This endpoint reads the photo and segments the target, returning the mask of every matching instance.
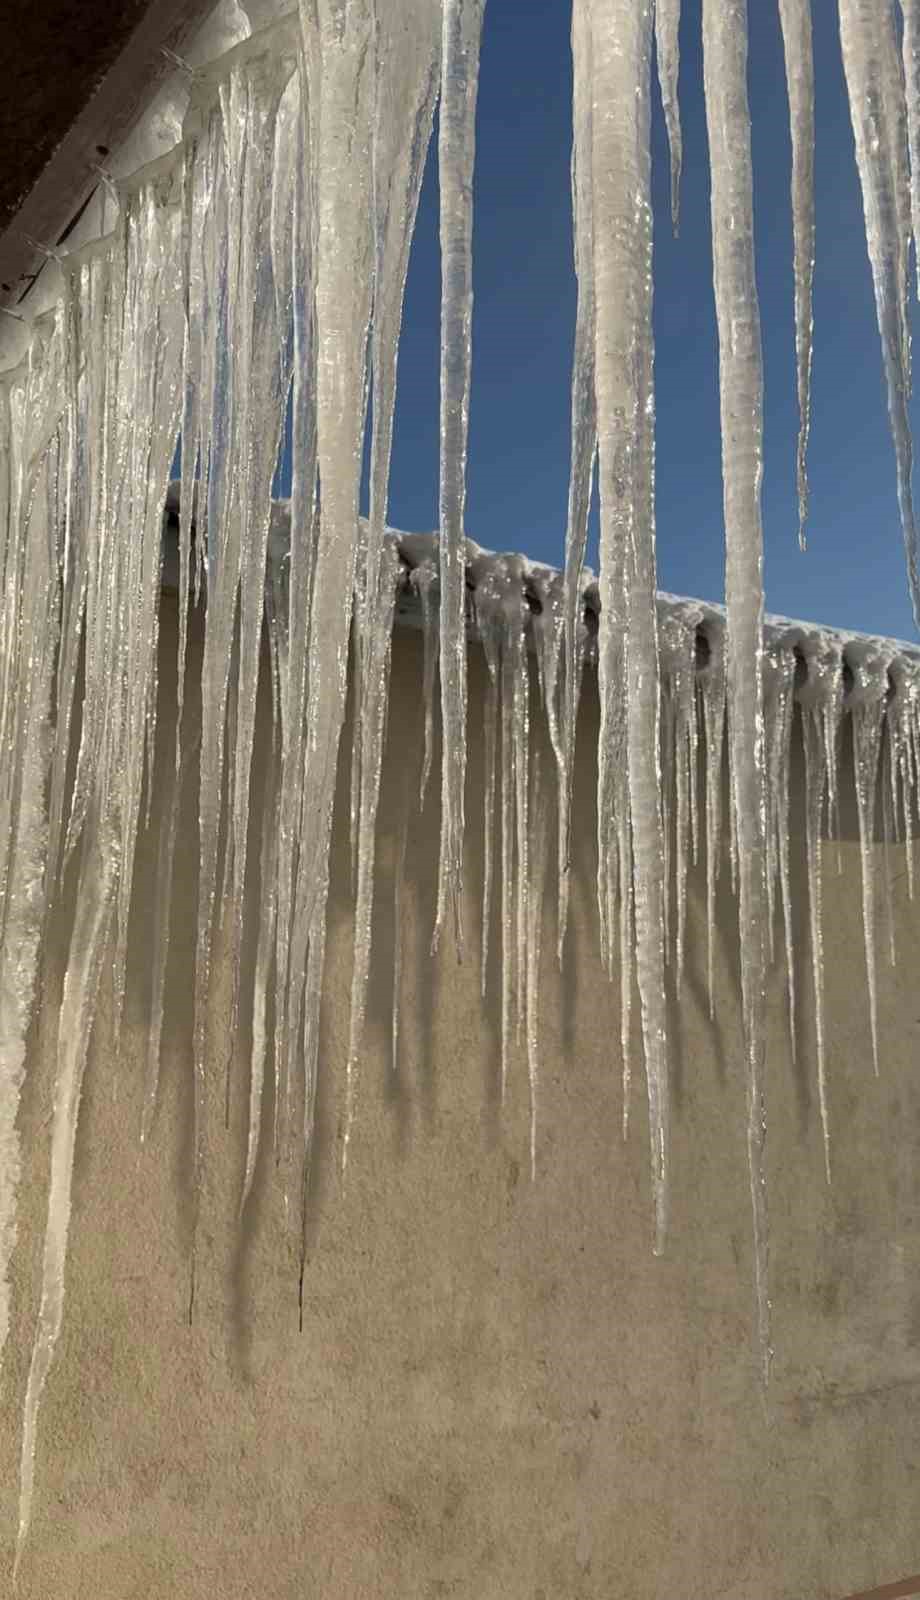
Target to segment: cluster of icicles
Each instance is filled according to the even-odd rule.
[[[355,960],[344,1157],[352,1121],[367,987],[376,812],[394,606],[401,584],[416,590],[426,625],[426,779],[437,674],[442,723],[441,847],[435,940],[462,942],[468,570],[492,687],[485,725],[488,807],[500,789],[504,1041],[521,1004],[536,1077],[536,975],[549,776],[528,759],[528,665],[533,640],[557,774],[560,945],[565,933],[575,720],[588,638],[599,680],[598,901],[603,952],[637,977],[650,1119],[655,1248],[662,1249],[667,1225],[669,1106],[664,966],[673,942],[680,970],[687,861],[698,846],[696,751],[706,742],[705,825],[713,907],[723,728],[727,727],[732,858],[737,883],[759,1334],[766,1377],[770,1349],[763,1149],[764,980],[777,892],[789,930],[786,780],[795,699],[802,710],[819,1076],[824,1085],[819,835],[836,802],[843,663],[835,641],[793,629],[763,636],[760,517],[762,366],[754,265],[745,0],[702,0],[722,413],[727,602],[724,627],[705,614],[709,654],[697,673],[697,610],[656,604],[650,163],[649,135],[653,34],[671,149],[675,223],[681,155],[677,94],[679,0],[573,0],[573,195],[578,293],[572,390],[572,453],[565,572],[548,579],[532,614],[521,562],[471,554],[463,535],[471,345],[472,176],[478,55],[484,0],[300,0],[300,8],[190,78],[189,108],[177,150],[117,186],[118,220],[111,235],[60,260],[61,300],[31,324],[26,356],[0,379],[0,1337],[4,1341],[20,1159],[16,1120],[43,929],[66,862],[79,863],[79,888],[61,1011],[42,1293],[24,1417],[20,1549],[29,1525],[38,1406],[61,1325],[75,1128],[101,973],[111,957],[120,1023],[135,850],[152,769],[162,516],[177,438],[183,446],[179,506],[179,710],[173,790],[161,841],[159,928],[143,1132],[154,1110],[179,786],[189,585],[206,598],[200,757],[200,863],[195,1036],[195,1188],[201,1192],[211,941],[218,897],[229,939],[237,1012],[258,661],[268,591],[275,693],[275,801],[262,846],[267,896],[256,960],[252,1130],[244,1185],[252,1180],[273,973],[279,1148],[310,1151],[335,777],[353,640],[357,705],[353,797],[357,868]],[[903,0],[901,37],[888,1],[839,0],[840,29],[873,270],[911,585],[918,592],[910,482],[908,262],[920,215],[920,55],[917,0]],[[439,537],[415,551],[385,534],[400,316],[421,178],[437,101],[442,299]],[[892,838],[915,820],[918,737],[917,666],[876,644],[848,646],[860,827],[868,847],[878,795]],[[809,0],[780,0],[791,108],[801,516],[805,516],[813,277],[813,78]],[[287,416],[293,472],[284,563],[269,563],[272,482]],[[602,512],[595,634],[585,632],[582,562],[595,464]],[[369,393],[372,419],[369,518],[357,516]],[[863,890],[874,1033],[873,877],[866,856]],[[80,659],[85,681],[71,789],[70,740]],[[223,895],[217,882],[223,793],[228,794]]]

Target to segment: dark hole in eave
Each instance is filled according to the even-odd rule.
[[[705,670],[709,666],[712,656],[712,644],[704,627],[697,627],[695,634],[695,667],[698,672]]]
[[[583,615],[583,619],[586,630],[591,637],[597,637],[599,626],[599,614],[587,601],[584,606]]]
[[[538,615],[542,614],[543,610],[543,605],[538,593],[532,584],[525,583],[524,588],[524,597],[525,603],[531,614]]]

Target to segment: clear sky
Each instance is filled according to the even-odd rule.
[[[768,610],[854,629],[915,638],[907,591],[874,305],[836,25],[836,6],[826,0],[814,6],[817,95],[815,352],[809,550],[798,551],[795,488],[796,403],[787,98],[776,0],[749,0],[751,39],[749,70],[755,165],[755,219],[765,358],[765,579]],[[562,564],[569,457],[569,391],[575,303],[570,209],[571,73],[569,0],[487,0],[482,52],[475,198],[473,370],[467,531],[482,544]],[[654,100],[655,291],[659,587],[716,601],[723,597],[723,547],[716,347],[709,235],[709,185],[700,40],[700,0],[683,0],[681,86],[684,139],[681,235],[674,241],[669,222],[667,151],[658,94]],[[437,524],[439,269],[435,167],[429,159],[407,288],[390,511],[393,526],[427,530]]]

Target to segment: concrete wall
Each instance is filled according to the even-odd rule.
[[[438,785],[412,828],[404,896],[403,1040],[395,1071],[389,1049],[395,838],[407,764],[417,761],[420,641],[397,638],[382,806],[371,1005],[359,1109],[344,1190],[338,1174],[351,952],[347,832],[338,825],[303,1332],[297,1331],[298,1232],[286,1222],[266,1138],[252,1204],[238,1225],[247,1089],[246,1026],[234,1072],[230,1130],[223,1129],[226,981],[217,984],[197,1317],[186,1325],[191,1130],[191,999],[195,914],[195,779],[188,786],[180,850],[161,1099],[151,1148],[137,1148],[152,930],[153,846],[141,846],[130,1002],[120,1056],[113,1056],[108,995],[97,1026],[80,1119],[65,1324],[41,1416],[34,1529],[18,1587],[23,1600],[249,1600],[464,1596],[472,1600],[831,1600],[920,1569],[920,1249],[918,916],[908,908],[902,855],[895,864],[898,969],[880,959],[881,1078],[872,1078],[853,815],[845,813],[840,876],[826,850],[828,1048],[834,1184],[824,1182],[815,1086],[801,833],[794,838],[801,1031],[797,1066],[790,1059],[779,970],[771,986],[768,1092],[775,1375],[766,1405],[757,1382],[733,902],[723,873],[717,958],[718,1020],[707,1017],[704,868],[691,875],[688,974],[674,1009],[673,1221],[667,1257],[652,1259],[644,1086],[637,1042],[630,1138],[622,1143],[618,996],[599,970],[592,899],[594,705],[586,706],[579,771],[573,923],[561,978],[553,959],[554,895],[547,895],[537,1182],[529,1182],[527,1063],[518,1055],[500,1108],[496,962],[484,1012],[478,994],[481,861],[480,661],[472,671],[467,961],[428,960],[437,851]],[[2,1382],[0,1565],[9,1573],[15,1528],[20,1418],[37,1302],[49,1140],[57,971],[50,970],[21,1117],[26,1153],[12,1331]],[[166,606],[161,687],[168,706],[176,621]]]

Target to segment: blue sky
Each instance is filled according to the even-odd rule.
[[[797,421],[794,343],[788,115],[777,5],[771,0],[751,0],[749,74],[756,178],[755,219],[765,356],[765,579],[768,610],[910,639],[915,633],[907,593],[879,349],[834,5],[815,5],[817,256],[809,550],[798,550],[794,471]],[[562,563],[569,454],[569,386],[575,303],[570,214],[571,74],[568,0],[488,0],[482,49],[475,200],[473,374],[466,528],[481,544]],[[658,562],[660,587],[717,601],[723,595],[723,545],[715,324],[711,282],[708,161],[702,86],[699,0],[683,0],[681,86],[684,140],[681,235],[675,242],[669,224],[667,149],[656,88],[654,112]],[[436,174],[429,160],[407,287],[390,510],[392,525],[424,530],[437,524],[439,275]]]

